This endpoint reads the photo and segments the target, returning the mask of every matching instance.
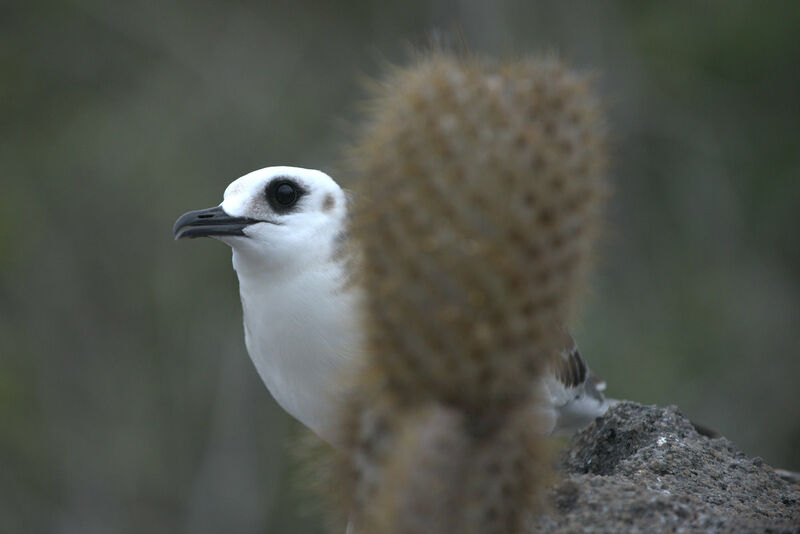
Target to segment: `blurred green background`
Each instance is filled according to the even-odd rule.
[[[227,183],[250,170],[277,163],[334,169],[362,94],[360,79],[380,72],[385,61],[403,61],[410,43],[424,43],[428,30],[458,28],[474,51],[500,55],[553,49],[579,68],[594,70],[608,106],[612,135],[614,197],[602,259],[576,335],[586,357],[609,384],[608,394],[645,403],[676,404],[689,416],[722,432],[749,454],[763,456],[771,465],[800,470],[800,7],[796,2],[534,2],[530,1],[168,2],[73,2],[3,2],[0,13],[0,532],[52,533],[137,532],[319,532],[319,520],[307,512],[309,498],[292,483],[290,423],[262,386],[244,350],[237,286],[227,247],[213,241],[173,242],[170,225],[181,212],[217,204]]]

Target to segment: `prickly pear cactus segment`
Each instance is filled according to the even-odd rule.
[[[391,439],[387,439],[385,449],[377,456],[361,455],[360,472],[370,478],[361,479],[355,508],[356,514],[352,518],[359,531],[413,534],[432,532],[487,533],[520,531],[526,513],[536,508],[536,489],[547,481],[548,466],[542,463],[544,452],[536,413],[530,406],[504,414],[476,420],[459,410],[434,403],[428,403],[412,409],[395,412],[390,418],[392,422]]]
[[[368,294],[367,317],[369,350],[397,392],[479,410],[518,401],[528,395],[532,378],[538,374],[546,355],[555,350],[549,331],[567,317],[580,290],[598,220],[598,201],[604,197],[604,128],[595,99],[585,78],[570,71],[555,59],[523,60],[502,64],[456,58],[441,53],[410,68],[394,72],[372,103],[372,116],[352,157],[367,200],[358,204],[353,226],[364,247],[364,279]]]
[[[547,477],[542,415],[536,383],[548,362],[560,349],[563,325],[573,309],[591,258],[605,186],[604,125],[588,81],[550,57],[497,63],[436,53],[405,69],[395,70],[377,89],[366,124],[350,156],[361,186],[351,226],[364,254],[359,280],[365,288],[364,324],[367,336],[366,366],[354,383],[352,401],[342,419],[345,453],[336,484],[348,494],[348,513],[354,532],[415,534],[433,532],[520,533],[524,513],[534,508],[535,496]]]

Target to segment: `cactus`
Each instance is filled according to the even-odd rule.
[[[571,315],[591,258],[604,186],[604,126],[587,78],[570,71],[554,58],[530,58],[500,63],[437,52],[389,75],[372,100],[367,121],[350,156],[361,190],[353,218],[353,233],[363,249],[361,280],[366,290],[364,320],[367,336],[366,365],[354,384],[353,398],[341,425],[348,446],[339,484],[351,497],[349,504],[356,532],[519,532],[524,511],[532,509],[536,492],[547,475],[535,382],[559,347],[561,326]]]

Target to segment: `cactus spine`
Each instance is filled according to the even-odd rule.
[[[559,326],[569,318],[590,260],[600,202],[604,195],[604,127],[587,79],[570,71],[554,58],[535,58],[498,63],[437,52],[391,74],[377,89],[365,126],[351,156],[362,189],[353,220],[353,232],[363,248],[362,280],[367,294],[364,319],[367,335],[367,365],[355,384],[352,402],[342,424],[348,446],[342,471],[356,533],[520,532],[524,512],[531,509],[546,473],[535,382],[559,346]]]

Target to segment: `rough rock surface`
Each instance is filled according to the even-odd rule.
[[[773,532],[800,532],[800,483],[782,476],[760,459],[747,457],[725,438],[710,439],[698,434],[692,425],[675,407],[657,408],[626,402],[614,407],[603,417],[575,436],[562,458],[562,477],[550,490],[548,496],[549,506],[543,515],[531,519],[530,532]]]

